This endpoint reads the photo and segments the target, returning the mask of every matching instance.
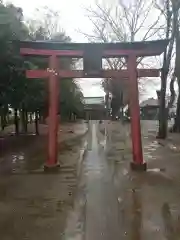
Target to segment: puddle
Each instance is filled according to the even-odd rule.
[[[171,150],[175,152],[180,152],[180,146],[177,146],[173,144],[168,144],[168,146],[170,149]]]
[[[157,157],[155,156],[153,156],[153,152],[155,152],[159,147],[160,149],[160,145],[158,141],[154,141],[152,142],[147,145],[145,145],[143,151],[144,149],[143,153],[146,158],[150,160],[150,159],[153,160],[157,159]]]
[[[166,170],[162,168],[161,169],[157,168],[153,168],[155,169],[147,169],[147,172],[156,172],[156,173],[160,172],[164,172]]]
[[[0,164],[1,164],[0,169],[0,173],[13,173],[21,171],[24,171],[25,169],[26,163],[25,158],[25,154],[22,152],[18,152],[20,153],[13,154],[5,158],[3,158]]]

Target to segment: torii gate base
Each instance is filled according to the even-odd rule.
[[[131,129],[133,153],[133,161],[130,165],[132,170],[145,171],[147,167],[143,159],[141,136],[140,118],[139,97],[137,77],[158,77],[160,72],[158,69],[137,69],[137,57],[152,56],[159,55],[164,51],[167,46],[168,42],[167,40],[161,40],[159,41],[126,43],[93,44],[70,44],[46,42],[27,42],[29,41],[20,42],[20,51],[22,55],[28,55],[45,56],[49,58],[49,68],[45,70],[27,70],[27,77],[32,78],[49,78],[49,134],[48,157],[44,168],[46,172],[56,172],[60,167],[57,156],[57,137],[59,121],[58,120],[58,98],[59,93],[58,78],[90,78],[95,77],[108,78],[112,77],[122,79],[126,78],[129,86],[131,125]],[[72,70],[68,71],[60,69],[57,63],[57,58],[60,57],[83,58],[84,62],[84,71],[74,71]],[[101,63],[102,65],[102,58],[111,58],[113,57],[125,57],[127,60],[127,70],[121,70],[117,71],[113,70],[102,70]]]

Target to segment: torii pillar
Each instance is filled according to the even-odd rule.
[[[133,156],[133,160],[131,163],[131,169],[136,170],[146,170],[147,166],[146,162],[143,161],[143,156],[142,145],[141,134],[140,117],[139,96],[138,84],[137,65],[137,59],[136,55],[132,54],[128,56],[127,68],[128,66],[129,84],[129,96],[130,106],[131,126],[131,133],[133,141],[132,140]]]
[[[53,55],[49,57],[49,68],[51,68],[47,70],[49,73],[49,80],[48,78],[49,84],[49,113],[48,124],[49,128],[48,133],[48,158],[45,165],[44,166],[44,170],[47,171],[52,171],[57,170],[60,166],[58,162],[58,130],[59,122],[58,113],[59,93],[59,85],[58,78],[59,80],[58,69],[58,61],[56,55]]]

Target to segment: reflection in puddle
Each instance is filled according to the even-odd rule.
[[[25,166],[25,162],[24,159],[25,161],[25,156],[23,152],[18,153],[20,154],[12,155],[12,171],[15,172],[18,170],[23,170]]]
[[[164,203],[162,209],[162,214],[164,225],[165,235],[168,240],[175,239],[173,236],[174,235],[174,231],[172,223],[172,218],[169,205],[167,204],[169,203]]]
[[[6,158],[5,157],[1,163],[0,172],[2,173],[6,173],[4,174],[9,173],[16,172],[21,170],[21,171],[25,169],[25,163],[26,165],[25,158],[25,154],[22,152],[20,152],[16,154],[13,154],[10,156]]]
[[[148,159],[146,160],[150,159],[153,160],[154,158],[154,160],[158,157],[153,156],[152,153],[157,150],[160,146],[158,141],[154,141],[150,143],[149,144],[144,146],[144,156]]]
[[[163,221],[164,224],[165,236],[167,240],[176,240],[180,239],[180,219],[179,215],[176,219],[173,219],[172,212],[168,203],[164,203],[161,210]]]
[[[171,150],[175,152],[180,152],[180,146],[177,146],[173,144],[168,144],[168,146],[170,149]]]
[[[24,153],[21,153],[17,155],[12,155],[12,161],[14,164],[19,162],[24,161]]]

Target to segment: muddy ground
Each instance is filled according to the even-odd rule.
[[[111,239],[146,240],[180,240],[180,206],[179,202],[180,196],[180,143],[178,135],[170,134],[166,141],[156,141],[156,123],[145,121],[141,123],[143,134],[142,138],[143,144],[144,159],[148,166],[147,172],[139,173],[131,171],[130,166],[132,159],[131,137],[129,124],[123,124],[119,122],[104,122],[101,126],[95,121],[90,121],[88,133],[75,144],[70,144],[68,148],[59,154],[59,159],[61,163],[61,168],[59,174],[51,175],[45,175],[35,164],[32,172],[24,171],[26,158],[21,158],[17,161],[22,167],[17,171],[13,171],[0,175],[0,239],[5,240],[43,239],[64,240],[107,240]],[[5,169],[1,162],[0,167]]]

